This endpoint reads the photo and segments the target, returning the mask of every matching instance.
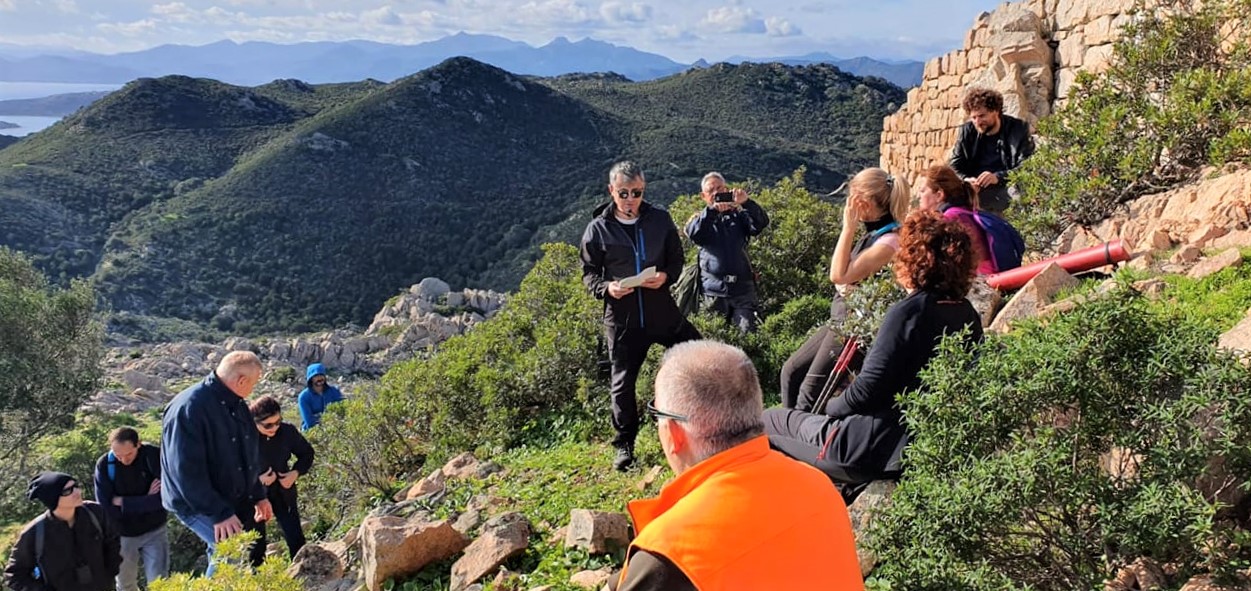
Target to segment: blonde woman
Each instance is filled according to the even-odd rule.
[[[876,274],[892,260],[899,246],[899,225],[907,214],[911,197],[911,190],[906,180],[895,176],[880,168],[868,168],[855,175],[849,183],[849,193],[844,209],[842,230],[831,259],[829,278],[836,290],[831,306],[830,322],[818,329],[784,364],[781,374],[781,394],[784,407],[806,410],[813,404],[828,379],[843,345],[842,337],[831,329],[831,325],[841,325],[848,314],[843,298],[859,282]]]

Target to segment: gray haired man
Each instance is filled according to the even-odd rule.
[[[605,301],[604,317],[605,335],[611,362],[612,423],[617,433],[613,443],[617,450],[613,467],[624,471],[634,464],[634,447],[639,421],[635,390],[637,377],[652,344],[668,347],[680,342],[700,338],[699,333],[681,314],[668,288],[680,275],[684,260],[682,246],[675,226],[668,212],[643,200],[646,183],[642,169],[634,162],[622,161],[610,169],[608,189],[611,200],[595,210],[581,240],[581,255],[584,283],[591,294]],[[653,268],[656,274],[636,287],[623,286],[622,281]]]

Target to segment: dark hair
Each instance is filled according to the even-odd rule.
[[[921,172],[921,178],[933,188],[942,191],[944,195],[944,202],[950,205],[974,209],[978,209],[977,194],[971,183],[962,179],[954,169],[947,165],[934,165]]]
[[[962,105],[965,112],[969,113],[980,108],[984,108],[988,111],[997,112],[1002,112],[1003,108],[1003,97],[1001,93],[992,89],[983,87],[973,87],[968,90],[963,99]]]
[[[956,299],[965,297],[972,283],[977,262],[969,233],[959,221],[944,218],[940,213],[930,210],[911,213],[902,226],[899,239],[899,247],[894,260],[894,272],[901,284],[908,288],[933,292],[945,298]]]
[[[131,427],[126,426],[117,428],[109,433],[109,444],[127,442],[137,446],[140,444],[140,438],[137,430]]]
[[[263,395],[249,404],[249,408],[254,420],[262,420],[271,416],[281,413],[281,405],[272,395]]]

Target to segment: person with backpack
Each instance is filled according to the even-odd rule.
[[[911,197],[908,182],[880,168],[868,168],[855,175],[849,183],[849,193],[843,211],[843,225],[831,261],[829,279],[835,286],[829,322],[821,326],[784,363],[780,377],[783,407],[807,410],[813,405],[833,371],[842,348],[845,341],[833,327],[843,325],[848,314],[844,298],[859,282],[875,275],[889,264],[898,248],[898,223],[907,215]]]
[[[759,302],[753,268],[747,255],[747,245],[751,238],[759,235],[769,225],[769,219],[764,209],[749,197],[743,188],[728,190],[724,177],[718,172],[709,172],[701,180],[701,196],[707,205],[685,225],[685,232],[698,247],[698,259],[705,305],[745,333],[754,331],[758,322]]]
[[[295,426],[283,421],[281,405],[273,396],[265,395],[249,404],[249,409],[260,435],[261,483],[267,487],[267,497],[272,505],[274,517],[281,529],[289,554],[293,558],[306,541],[298,508],[296,480],[307,474],[312,466],[315,454],[312,446]],[[260,540],[256,547],[263,553],[266,546],[266,530],[262,527]],[[292,456],[296,461],[292,465]]]
[[[68,473],[43,472],[30,480],[27,491],[28,498],[43,503],[48,510],[27,524],[20,533],[4,572],[5,586],[14,591],[104,591],[112,589],[122,561],[118,531],[100,504],[83,501],[80,483]]]
[[[949,166],[937,165],[928,168],[920,174],[917,185],[917,198],[921,209],[939,211],[945,217],[960,222],[970,234],[973,249],[978,259],[977,274],[984,275],[1005,271],[1020,266],[1024,251],[1024,241],[1018,231],[1002,218],[989,212],[981,211],[977,192],[969,181],[962,180],[957,172]]]
[[[120,427],[109,434],[110,451],[101,456],[95,466],[94,479],[96,499],[119,527],[122,563],[116,578],[116,591],[134,591],[138,589],[138,566],[142,556],[146,582],[169,576],[170,543],[166,526],[167,514],[161,503],[160,448],[140,441],[138,432],[133,427]]]

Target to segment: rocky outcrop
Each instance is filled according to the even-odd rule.
[[[1251,360],[1251,310],[1248,310],[1246,315],[1242,321],[1225,333],[1220,336],[1218,343],[1219,347],[1232,352],[1244,359]]]
[[[1141,197],[1129,203],[1108,219],[1090,228],[1073,228],[1062,237],[1060,243],[1062,250],[1074,250],[1116,239],[1122,239],[1131,251],[1144,252],[1189,246],[1218,249],[1251,246],[1251,170],[1229,170],[1220,175],[1214,168],[1201,173],[1202,180],[1171,190]]]
[[[856,543],[856,549],[861,575],[867,577],[876,566],[878,559],[876,554],[865,541],[865,534],[869,529],[874,517],[888,504],[897,484],[892,481],[873,481],[856,498],[848,509]]]
[[[463,333],[498,312],[505,300],[505,295],[493,291],[477,290],[450,291],[446,283],[434,278],[427,278],[387,303],[364,332],[345,329],[289,337],[252,339],[231,337],[220,343],[177,342],[154,345],[119,345],[111,349],[105,362],[106,386],[87,402],[85,409],[106,412],[140,412],[164,405],[177,392],[207,375],[227,352],[245,350],[257,353],[265,364],[267,377],[258,387],[257,393],[291,397],[302,388],[305,368],[312,363],[322,363],[331,371],[332,380],[344,390],[344,376],[379,374],[395,363],[430,350],[447,339]]]
[[[1076,286],[1079,282],[1064,269],[1053,263],[1047,266],[1016,293],[995,318],[989,329],[1001,333],[1007,332],[1012,322],[1037,316],[1048,306],[1055,303],[1054,298],[1061,290]]]
[[[931,164],[946,162],[955,141],[957,129],[966,118],[960,105],[965,89],[974,85],[998,89],[1005,97],[1005,112],[1033,124],[1050,113],[1067,97],[1079,71],[1101,72],[1111,63],[1112,45],[1129,19],[1137,0],[1031,0],[1004,4],[992,12],[980,14],[966,35],[962,47],[927,62],[921,85],[909,91],[906,105],[885,119],[881,145],[881,167],[910,178]]]

